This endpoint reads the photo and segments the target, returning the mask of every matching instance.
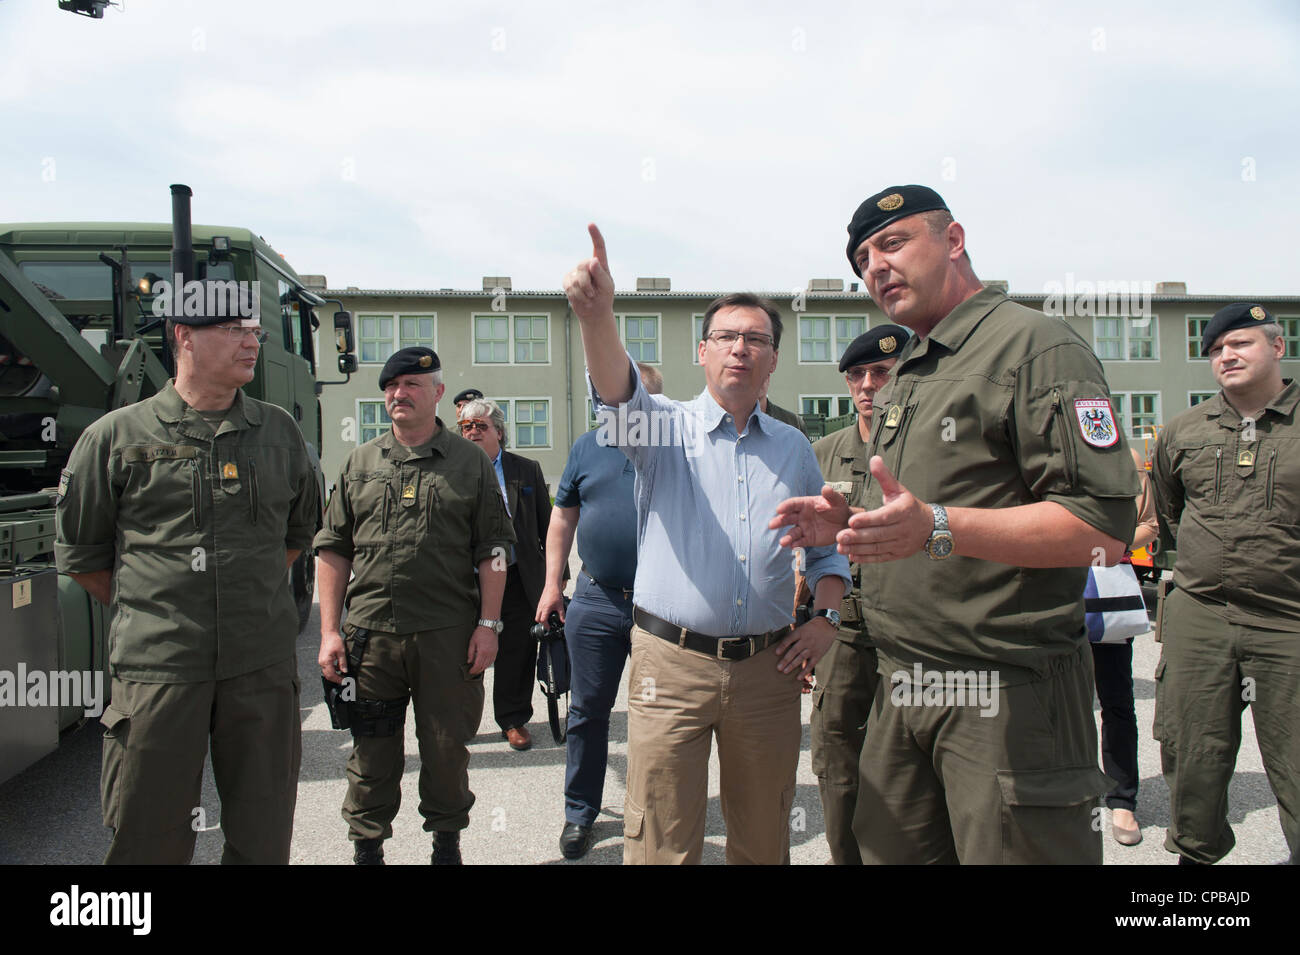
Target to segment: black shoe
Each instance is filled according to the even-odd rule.
[[[581,826],[567,821],[563,828],[559,841],[563,856],[568,859],[578,859],[584,856],[590,849],[593,839],[593,826]]]
[[[434,835],[431,864],[438,865],[459,865],[463,864],[459,843],[460,835],[459,831],[437,831]]]
[[[384,865],[384,854],[382,846],[383,839],[363,839],[354,841],[354,865]]]
[[[1178,858],[1178,865],[1195,866],[1202,866],[1207,864],[1195,861],[1186,856],[1180,854]]]

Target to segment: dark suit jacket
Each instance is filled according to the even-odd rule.
[[[530,612],[535,611],[545,585],[545,562],[544,549],[551,512],[551,503],[549,493],[540,464],[534,460],[517,455],[502,449],[502,464],[507,500],[517,539],[515,554],[521,581],[531,605]]]

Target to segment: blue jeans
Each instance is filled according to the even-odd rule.
[[[571,695],[568,712],[568,733],[566,742],[565,821],[583,826],[592,826],[601,808],[608,750],[609,720],[630,651],[630,634],[633,624],[631,595],[615,588],[603,588],[584,572],[579,575],[566,615],[565,632],[571,667]]]

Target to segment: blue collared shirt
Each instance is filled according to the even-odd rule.
[[[629,375],[636,388],[629,401],[615,408],[604,404],[587,378],[600,425],[599,442],[618,446],[635,465],[638,559],[634,590],[636,605],[679,626],[720,637],[765,632],[792,623],[796,554],[778,545],[784,531],[767,529],[779,503],[788,497],[820,494],[823,478],[808,440],[797,430],[760,412],[757,402],[742,431],[706,390],[689,402],[680,402],[646,392],[629,359]],[[804,554],[804,572],[814,593],[821,577],[832,574],[842,578],[846,593],[851,586],[847,559],[831,546],[808,548]]]

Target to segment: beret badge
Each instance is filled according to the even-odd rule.
[[[888,212],[900,208],[904,202],[903,196],[897,192],[884,197],[877,202],[877,206],[880,210]]]
[[[1264,310],[1261,306],[1256,305],[1250,309],[1250,316],[1257,321],[1264,321],[1266,317],[1266,314]]]
[[[892,336],[887,336],[879,340],[878,346],[883,353],[888,354],[895,350],[897,343],[896,339]]]

